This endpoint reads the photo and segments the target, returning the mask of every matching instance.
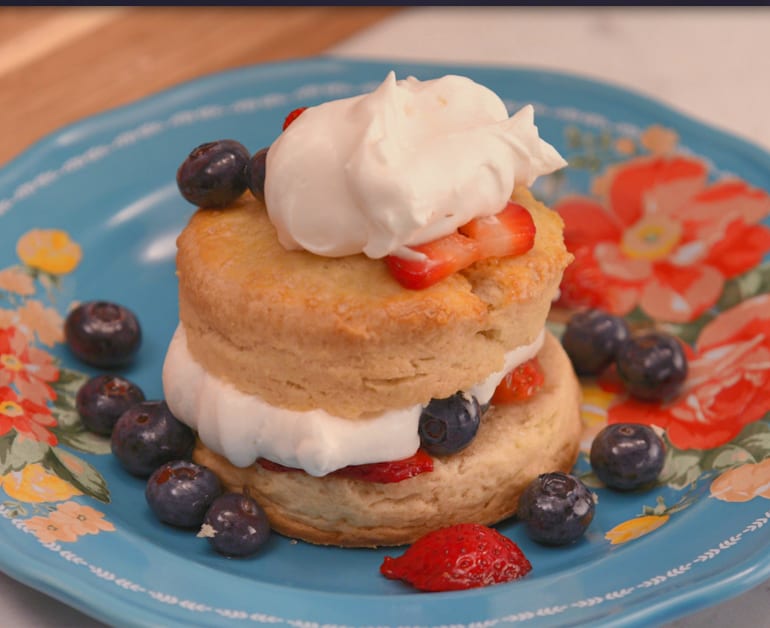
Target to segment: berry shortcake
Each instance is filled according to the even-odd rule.
[[[343,546],[400,545],[436,528],[458,522],[491,524],[515,514],[520,493],[539,473],[571,469],[577,454],[580,428],[578,384],[567,355],[544,327],[570,254],[564,247],[561,218],[533,197],[529,189],[536,178],[566,165],[556,150],[540,138],[530,106],[509,117],[503,102],[492,91],[462,76],[397,81],[392,72],[374,92],[293,112],[277,140],[248,163],[249,192],[231,185],[233,200],[197,210],[178,239],[179,322],[162,369],[165,398],[174,414],[197,431],[196,461],[212,469],[229,489],[248,493],[263,506],[275,531],[310,542]]]

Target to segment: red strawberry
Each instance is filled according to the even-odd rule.
[[[403,286],[410,289],[422,289],[430,286],[458,271],[469,266],[479,258],[479,248],[477,242],[456,232],[428,243],[410,247],[414,250],[423,253],[426,257],[422,259],[407,259],[391,255],[385,258],[386,263],[392,275]]]
[[[295,109],[289,113],[285,120],[283,124],[282,130],[286,130],[291,123],[305,111],[308,107],[301,107]]]
[[[379,571],[388,578],[402,580],[423,591],[445,591],[466,589],[491,585],[517,579],[527,574],[533,567],[516,544],[493,528],[473,523],[463,523],[435,530],[419,538],[399,558],[385,557]]]
[[[500,383],[493,394],[492,403],[503,404],[526,400],[537,394],[544,382],[544,374],[537,358],[535,357],[520,365],[507,374]]]
[[[395,461],[346,466],[330,474],[330,476],[347,478],[376,483],[395,483],[433,470],[433,458],[421,448],[415,454],[407,458]],[[277,472],[302,472],[301,469],[285,466],[260,457],[257,461],[266,470]]]
[[[433,471],[433,459],[425,450],[419,449],[414,455],[402,460],[348,466],[331,473],[335,476],[378,483],[396,483],[410,478],[425,472]]]
[[[460,227],[459,231],[479,243],[480,258],[495,257],[503,257],[523,254],[531,249],[534,245],[536,229],[534,222],[528,210],[521,205],[509,202],[504,210],[495,215],[475,219]]]

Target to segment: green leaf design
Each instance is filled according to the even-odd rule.
[[[713,450],[708,451],[703,457],[701,465],[704,471],[709,471],[711,470],[719,472],[748,463],[752,463],[756,461],[750,452],[736,443],[729,443]]]
[[[11,455],[11,448],[16,435],[15,432],[8,432],[0,438],[0,476],[4,475],[12,470],[9,463]]]
[[[10,472],[20,470],[27,465],[42,461],[46,454],[50,449],[50,445],[22,436],[15,432],[11,432],[0,439],[0,475],[4,475]]]
[[[21,503],[14,501],[4,501],[3,505],[5,509],[5,517],[11,519],[20,517],[24,517],[27,515],[27,511],[25,507]]]
[[[696,450],[679,450],[669,445],[667,448],[666,460],[658,480],[659,483],[666,484],[675,489],[680,490],[685,488],[697,481],[703,470],[701,464],[702,451]]]
[[[770,456],[770,425],[764,420],[750,424],[744,428],[741,433],[733,442],[748,451],[755,461],[760,461]]]
[[[111,448],[110,439],[95,434],[81,427],[80,429],[76,429],[57,432],[60,442],[72,448],[85,453],[103,455],[111,453]]]
[[[52,413],[57,420],[57,426],[52,429],[58,436],[62,430],[75,430],[82,429],[82,424],[80,416],[76,409],[60,398],[53,404]]]
[[[725,283],[721,297],[717,304],[718,308],[723,311],[732,307],[753,296],[770,292],[770,262],[766,262],[743,274],[729,280]]]
[[[70,483],[85,494],[105,503],[110,503],[110,494],[105,479],[91,464],[71,454],[63,449],[58,447],[50,449],[43,461],[43,465],[49,470],[64,480]]]
[[[60,368],[59,373],[59,377],[57,381],[52,383],[52,386],[59,396],[66,395],[74,399],[79,389],[89,378],[87,374],[67,368]]]

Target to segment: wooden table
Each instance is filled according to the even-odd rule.
[[[136,100],[170,86],[217,71],[261,62],[315,55],[398,10],[391,7],[132,7],[0,8],[0,166],[49,133],[79,119]]]

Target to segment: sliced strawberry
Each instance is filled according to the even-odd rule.
[[[346,466],[328,475],[335,477],[341,477],[376,483],[396,483],[433,470],[433,458],[421,448],[415,454],[407,458],[395,461]],[[266,470],[278,472],[304,472],[300,469],[285,466],[260,457],[256,462]]]
[[[295,109],[288,114],[283,124],[282,130],[286,130],[291,123],[305,111],[308,107],[301,107]]]
[[[377,483],[396,483],[414,477],[419,474],[432,471],[434,463],[432,458],[425,450],[419,449],[415,454],[407,458],[394,461],[348,466],[331,473],[335,476]]]
[[[424,259],[407,259],[392,255],[385,258],[386,263],[392,275],[403,286],[409,289],[424,289],[460,270],[469,266],[479,259],[479,244],[474,240],[456,232],[433,241],[410,248],[425,255]]]
[[[534,245],[536,230],[532,217],[528,210],[519,204],[509,202],[503,211],[491,216],[477,218],[459,228],[459,232],[478,242],[480,257],[505,257],[523,254],[530,250]]]
[[[473,523],[462,523],[432,531],[417,539],[402,555],[395,558],[386,555],[380,568],[381,574],[388,578],[402,580],[423,591],[446,591],[467,589],[486,586],[521,578],[532,570],[532,566],[519,547],[511,540],[493,528]]]
[[[535,395],[540,389],[544,382],[544,373],[536,357],[525,362],[514,369],[505,376],[496,389],[492,398],[491,403],[502,404],[524,401]]]

